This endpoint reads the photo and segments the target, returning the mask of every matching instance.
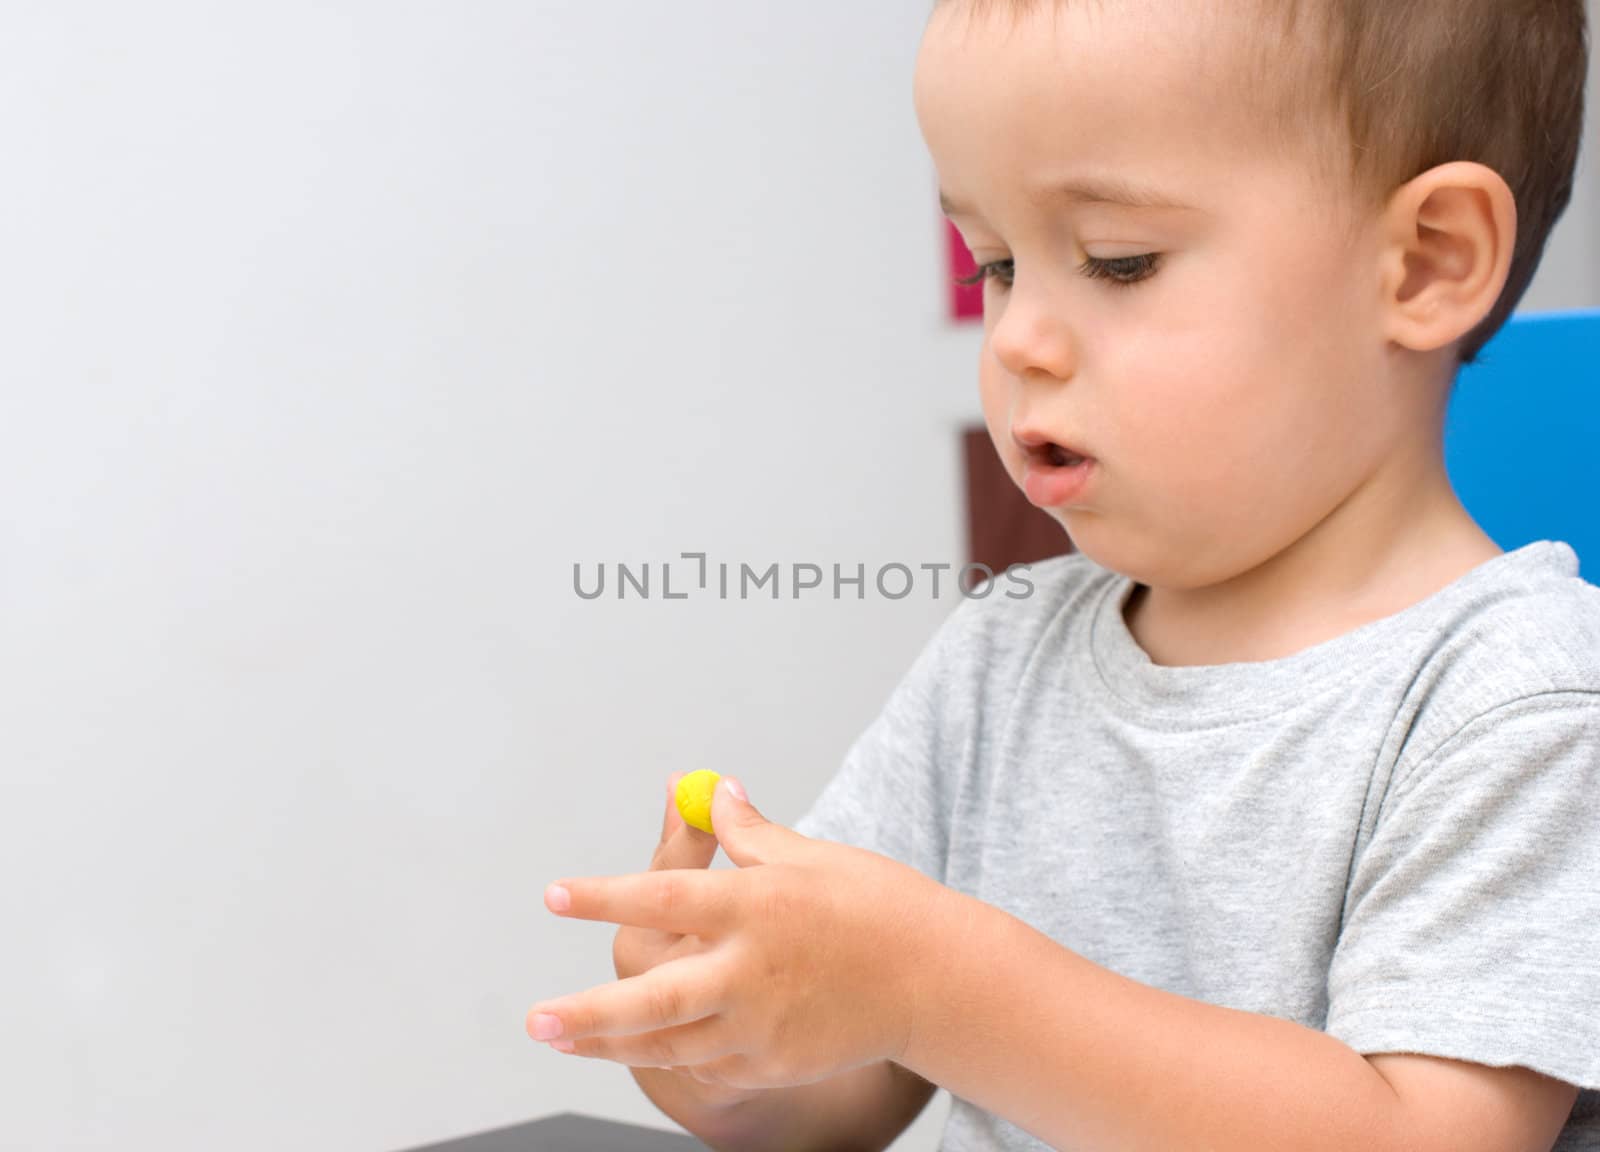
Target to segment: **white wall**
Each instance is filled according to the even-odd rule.
[[[10,6],[0,47],[0,130],[7,170],[0,231],[0,767],[0,1148],[140,1151],[387,1150],[567,1109],[668,1126],[620,1067],[555,1055],[521,1031],[529,1003],[608,980],[611,928],[550,917],[540,895],[552,878],[638,871],[648,864],[671,771],[706,766],[740,773],[767,814],[786,823],[800,815],[953,600],[581,602],[570,589],[573,563],[664,563],[691,549],[734,563],[933,563],[961,557],[956,427],[974,416],[975,331],[944,328],[933,180],[913,119],[908,80],[926,2],[434,3],[101,3]],[[1529,306],[1600,304],[1600,200],[1592,167]],[[900,1145],[931,1150],[948,1104],[942,1094]]]
[[[1549,237],[1540,268],[1518,308],[1519,313],[1572,308],[1600,307],[1600,106],[1600,28],[1600,0],[1587,0],[1591,47],[1585,129],[1572,203]]]

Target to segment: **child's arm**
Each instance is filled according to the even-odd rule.
[[[959,893],[919,954],[940,956],[930,993],[921,995],[901,1060],[919,1074],[1061,1148],[1135,1150],[1406,1149],[1410,1152],[1550,1150],[1574,1105],[1577,1086],[1600,1085],[1600,693],[1553,688],[1438,725],[1397,770],[1355,855],[1328,975],[1326,1020],[1305,1024],[1192,999],[1136,982],[1098,965],[1006,912]],[[938,952],[935,941],[964,942]]]
[[[1600,1085],[1600,1018],[1594,1011],[1600,860],[1600,703],[1540,700],[1500,712],[1475,740],[1454,740],[1392,787],[1353,871],[1350,902],[1330,966],[1327,1033],[1287,1019],[1224,1007],[1141,984],[1088,960],[1013,915],[875,852],[806,837],[771,822],[724,786],[714,798],[716,835],[736,869],[563,880],[567,898],[546,905],[563,915],[696,935],[710,946],[631,979],[546,1003],[574,1054],[640,1066],[685,1067],[733,1088],[810,1085],[861,1065],[890,1060],[1058,1148],[1100,1152],[1173,1151],[1548,1152],[1574,1103],[1573,1084]],[[781,1141],[752,1108],[748,1148]],[[1462,1061],[1384,1052],[1459,1052]],[[1535,1075],[1516,1066],[1537,1065],[1558,1075]]]
[[[1151,988],[1099,967],[1000,909],[952,891],[957,922],[930,926],[935,938],[920,954],[944,959],[914,1013],[915,1027],[901,1063],[941,1087],[1021,1127],[1054,1148],[1167,1152],[1173,1149],[1421,1152],[1548,1152],[1573,1105],[1577,1089],[1520,1068],[1495,1068],[1418,1056],[1363,1056],[1327,1034],[1282,1019],[1212,1005]]]

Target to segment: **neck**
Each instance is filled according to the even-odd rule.
[[[1394,456],[1317,523],[1281,550],[1220,582],[1190,589],[1140,585],[1124,608],[1125,621],[1135,639],[1156,665],[1186,666],[1280,659],[1398,612],[1439,591],[1469,571],[1503,552],[1466,513],[1448,482],[1441,452],[1420,455],[1420,462]]]

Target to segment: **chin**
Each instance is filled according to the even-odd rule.
[[[1065,527],[1075,550],[1103,568],[1147,585],[1172,583],[1174,574],[1171,570],[1172,546],[1140,538],[1119,538],[1114,529],[1108,530],[1107,523],[1092,513],[1070,509],[1051,510],[1051,515]]]

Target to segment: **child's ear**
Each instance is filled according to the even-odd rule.
[[[1467,335],[1495,306],[1507,281],[1516,237],[1516,207],[1513,193],[1500,174],[1482,164],[1461,161],[1433,167],[1402,186],[1391,196],[1383,215],[1382,300],[1386,337],[1414,351],[1433,351]]]

